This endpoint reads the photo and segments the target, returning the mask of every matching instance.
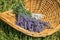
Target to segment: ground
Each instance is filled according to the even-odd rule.
[[[20,32],[12,28],[6,23],[0,19],[0,40],[60,40],[60,30],[57,32],[51,35],[50,36],[37,38],[31,37]],[[15,4],[16,6],[19,2],[20,1],[14,0],[9,0],[11,1],[7,0],[8,1],[4,0],[0,0],[0,12],[3,12],[7,10],[10,10],[15,7]]]

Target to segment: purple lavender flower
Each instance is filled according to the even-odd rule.
[[[50,27],[48,22],[43,22],[45,21],[35,19],[28,16],[24,14],[22,15],[23,14],[19,15],[18,15],[17,19],[18,17],[17,24],[18,25],[24,28],[25,29],[26,29],[33,32],[40,32],[44,30],[46,26],[49,27]]]

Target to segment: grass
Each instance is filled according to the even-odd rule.
[[[54,34],[50,36],[45,37],[43,38],[44,37],[36,38],[32,37],[24,34],[12,28],[6,23],[0,19],[0,29],[1,27],[0,34],[0,40],[60,40],[60,30]],[[10,10],[14,7],[19,3],[19,0],[0,0],[0,12],[4,12],[5,11]]]

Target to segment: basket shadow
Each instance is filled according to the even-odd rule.
[[[11,25],[9,25],[0,19],[0,27],[5,34],[9,37],[10,35],[11,34],[14,38],[16,34],[19,39],[24,39],[26,37],[24,36],[31,37],[31,36],[26,35],[21,32],[18,31],[11,27],[9,26]]]

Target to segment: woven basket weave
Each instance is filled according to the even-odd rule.
[[[44,37],[52,34],[56,32],[60,29],[60,17],[59,19],[60,15],[60,11],[59,2],[60,4],[59,0],[26,0],[25,5],[26,3],[25,7],[28,8],[26,9],[34,13],[41,13],[45,15],[45,17],[41,20],[43,20],[50,23],[52,25],[53,29],[46,29],[43,31],[39,33],[35,32],[31,32],[27,30],[25,30],[25,29],[20,27],[17,25],[16,24],[15,14],[11,14],[14,12],[12,11],[7,11],[0,14],[0,18],[12,27],[17,30],[25,34],[35,37]]]

